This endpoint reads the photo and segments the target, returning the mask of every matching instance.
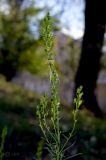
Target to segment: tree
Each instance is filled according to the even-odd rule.
[[[100,67],[101,48],[102,47],[105,29],[106,20],[105,9],[105,0],[86,0],[85,17],[85,31],[83,39],[81,56],[78,70],[75,78],[76,88],[78,88],[81,84],[83,87],[84,97],[84,105],[90,110],[97,116],[101,116],[102,114],[97,103],[96,96],[94,92],[94,91],[96,87],[96,81]]]
[[[36,48],[37,43],[38,43],[34,38],[34,37],[31,33],[29,25],[30,19],[39,12],[39,9],[34,8],[32,5],[28,7],[22,7],[24,0],[7,0],[5,3],[9,6],[8,9],[8,13],[5,13],[5,11],[0,11],[0,73],[6,76],[7,80],[9,80],[15,75],[17,70],[19,70],[20,66],[21,65],[25,65],[21,63],[23,62],[21,56],[26,58],[27,54],[28,55],[29,51],[33,57],[32,53]],[[28,62],[26,61],[25,63],[27,64]],[[20,60],[21,58],[21,62]]]

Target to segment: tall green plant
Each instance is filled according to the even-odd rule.
[[[37,107],[37,113],[39,121],[39,124],[44,136],[44,140],[45,140],[48,147],[47,148],[50,154],[51,159],[54,160],[62,160],[64,157],[64,160],[71,158],[69,157],[65,158],[64,155],[66,148],[67,144],[73,135],[74,132],[76,127],[78,110],[82,102],[81,97],[82,99],[82,87],[81,87],[77,90],[77,94],[75,99],[74,100],[75,106],[76,104],[76,108],[73,112],[74,118],[74,124],[71,133],[69,133],[68,137],[65,137],[65,143],[63,144],[61,144],[61,136],[62,132],[60,128],[60,101],[58,93],[59,80],[55,65],[55,57],[52,51],[53,43],[53,24],[52,17],[51,19],[49,12],[43,21],[41,31],[45,49],[45,56],[46,56],[48,60],[48,64],[50,72],[51,91],[51,98],[50,102],[49,102],[47,94],[46,94],[41,98],[40,103]],[[51,116],[51,123],[53,130],[53,132],[51,132],[50,126],[48,123],[48,111]],[[48,110],[48,102],[51,104],[49,112]]]
[[[44,141],[42,139],[38,144],[37,151],[35,156],[37,160],[41,160],[42,158],[43,146]]]
[[[7,127],[4,127],[2,132],[1,139],[0,152],[0,160],[2,160],[4,155],[3,151],[4,147],[5,140],[7,133]]]

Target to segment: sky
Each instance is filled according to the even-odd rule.
[[[34,2],[35,7],[45,8],[46,11],[48,8],[52,16],[56,15],[56,16],[60,21],[60,25],[62,29],[62,32],[76,39],[82,38],[84,31],[84,9],[85,7],[84,0],[29,0],[25,0],[25,5],[29,5],[32,1]],[[8,12],[8,5],[7,7],[5,3],[2,2],[5,2],[5,0],[0,0],[0,2],[3,5],[0,5],[0,9]],[[39,18],[43,17],[44,15],[43,11],[41,14],[40,12]],[[35,22],[35,17],[33,20],[32,18],[32,23]]]
[[[49,8],[51,15],[57,15],[58,19],[59,18],[61,26],[62,26],[62,32],[68,35],[73,37],[74,39],[78,39],[82,37],[84,32],[84,9],[85,5],[84,0],[43,0],[39,1],[41,0],[36,0],[36,6],[43,8],[44,6],[47,10]]]

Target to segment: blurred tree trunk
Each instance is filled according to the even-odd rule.
[[[83,86],[84,98],[84,103],[85,107],[92,111],[95,115],[99,116],[101,113],[101,112],[97,103],[96,98],[94,92],[94,90],[96,86],[96,81],[100,67],[101,48],[102,48],[103,41],[105,29],[106,16],[105,13],[105,0],[86,0],[85,15],[85,31],[83,39],[81,56],[78,69],[75,80],[76,86],[77,89],[81,84]]]

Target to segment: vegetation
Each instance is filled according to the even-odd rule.
[[[10,8],[9,14],[0,11],[0,37],[1,35],[0,44],[0,72],[6,76],[6,79],[5,78],[0,75],[0,133],[1,137],[0,142],[0,159],[2,160],[4,155],[4,159],[14,159],[14,155],[16,159],[32,159],[36,156],[37,160],[41,160],[43,156],[46,160],[47,156],[53,159],[66,159],[75,158],[73,157],[80,154],[77,153],[82,153],[81,157],[85,160],[106,160],[106,123],[105,119],[96,119],[92,114],[85,110],[81,111],[78,116],[78,109],[82,102],[81,98],[82,96],[81,88],[78,89],[76,97],[74,101],[76,108],[74,111],[66,106],[63,105],[59,98],[58,93],[59,78],[57,73],[55,61],[55,57],[52,51],[53,47],[53,42],[52,27],[51,25],[52,21],[49,14],[45,19],[43,25],[42,32],[45,50],[45,56],[42,55],[43,47],[41,48],[42,40],[35,40],[32,34],[29,29],[29,17],[31,18],[34,14],[39,12],[39,10],[35,9],[31,6],[30,8],[25,8],[22,10],[20,10],[20,4],[14,3],[16,2],[20,2],[15,0],[13,4],[9,2]],[[16,71],[27,69],[32,73],[36,73],[44,76],[48,71],[48,67],[50,72],[51,90],[51,96],[50,100],[46,93],[41,99],[37,94],[30,91],[24,89],[10,82],[5,81],[11,78]],[[72,54],[72,63],[73,71],[77,61],[74,61],[74,57]],[[43,132],[43,134],[37,125],[40,121],[40,126]],[[76,133],[76,125],[77,125],[79,131],[80,132]],[[77,50],[75,49],[72,42],[72,51]],[[39,115],[35,117],[35,112]],[[8,133],[5,127],[6,125],[8,129]],[[40,139],[43,135],[44,140]],[[77,117],[80,119],[77,122]],[[38,116],[40,118],[38,123]]]
[[[7,134],[7,127],[4,127],[2,132],[1,139],[0,152],[0,160],[2,160],[4,155],[3,151],[4,149],[5,138]]]
[[[42,50],[40,46],[41,41],[35,39],[36,34],[35,32],[35,36],[31,31],[30,24],[31,19],[39,13],[40,9],[35,8],[34,9],[33,4],[28,7],[22,7],[23,0],[22,2],[21,0],[19,4],[16,0],[12,1],[5,2],[9,7],[8,14],[5,13],[5,11],[0,11],[0,73],[6,76],[7,80],[9,80],[12,78],[13,78],[17,71],[23,70],[27,70],[31,72],[32,73],[41,74],[42,76],[43,72],[45,73],[44,69],[42,73],[41,67],[42,68],[43,68],[45,63],[45,59],[42,55],[41,57]]]
[[[77,91],[77,96],[74,100],[74,101],[76,108],[74,112],[73,110],[74,120],[74,124],[72,130],[67,137],[64,138],[66,139],[63,145],[61,143],[61,138],[60,119],[60,102],[58,92],[59,81],[57,72],[55,67],[55,63],[54,56],[52,52],[53,43],[52,26],[52,19],[48,13],[43,22],[42,27],[42,36],[44,41],[45,51],[48,61],[48,63],[50,71],[51,92],[51,107],[50,111],[51,119],[51,124],[54,131],[55,132],[51,132],[50,127],[48,124],[48,110],[47,112],[48,98],[46,94],[43,98],[42,96],[40,103],[37,108],[37,113],[39,120],[39,124],[44,136],[44,138],[47,144],[49,153],[52,160],[62,160],[63,158],[66,160],[72,158],[70,157],[65,158],[64,155],[66,148],[67,144],[72,137],[76,128],[77,118],[78,111],[81,104],[82,104],[82,100],[81,99],[83,94],[82,93],[82,88],[80,87]]]
[[[10,146],[12,146],[11,150],[12,154],[14,152],[21,154],[18,156],[17,154],[17,157],[21,159],[23,155],[25,156],[29,156],[30,154],[30,158],[35,155],[36,150],[38,142],[40,141],[40,137],[44,136],[43,135],[39,129],[38,124],[38,119],[35,115],[35,111],[39,102],[40,97],[36,96],[38,95],[27,90],[25,90],[18,86],[6,81],[2,78],[0,78],[0,135],[2,135],[2,131],[5,126],[9,127],[8,128],[8,132],[5,140],[6,144],[5,143],[4,153],[10,151]],[[85,110],[84,110],[79,113],[77,125],[78,127],[78,133],[76,133],[76,137],[74,139],[75,144],[73,146],[72,143],[72,138],[70,142],[69,140],[68,146],[72,145],[73,147],[69,148],[67,151],[67,156],[79,153],[83,153],[84,160],[98,160],[102,159],[105,160],[106,154],[105,150],[106,148],[105,143],[106,145],[106,119],[99,119],[95,118],[92,114]],[[61,104],[61,108],[60,106],[61,112],[61,117],[60,126],[64,133],[67,136],[69,130],[72,130],[73,118],[73,116],[72,109],[65,106]],[[42,155],[45,157],[47,153],[46,151],[45,153],[45,145],[43,145],[43,151]],[[46,110],[50,110],[50,104],[49,103]],[[50,115],[48,118],[48,124],[50,124]]]

